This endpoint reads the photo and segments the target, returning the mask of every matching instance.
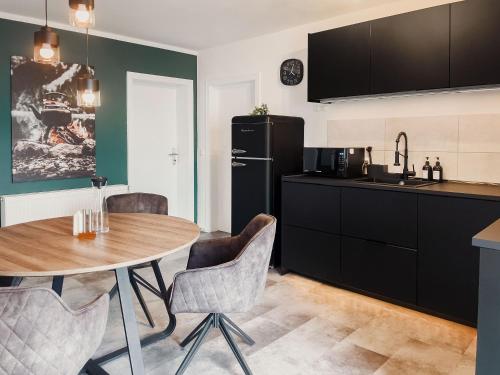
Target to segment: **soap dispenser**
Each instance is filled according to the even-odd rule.
[[[443,180],[443,168],[439,159],[439,157],[437,157],[436,163],[432,169],[433,173],[433,180],[435,181],[442,182]]]
[[[424,165],[422,169],[422,178],[423,180],[432,181],[433,177],[433,169],[431,165],[430,164],[429,157],[426,157],[426,160]]]

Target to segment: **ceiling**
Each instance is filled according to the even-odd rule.
[[[273,32],[346,13],[395,1],[392,0],[223,0],[96,0],[96,30],[161,44],[173,45],[194,50],[199,50],[234,41]],[[44,18],[44,0],[0,0],[0,11],[26,17]],[[49,0],[49,22],[67,23],[68,0]]]

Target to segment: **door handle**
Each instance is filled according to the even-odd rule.
[[[244,167],[247,165],[244,163],[236,162],[232,162],[232,167]]]
[[[232,149],[232,154],[243,154],[247,152],[246,150],[238,149]]]
[[[175,148],[172,148],[172,152],[167,155],[170,156],[172,161],[172,165],[176,165],[176,162],[177,164],[179,154],[177,152]]]

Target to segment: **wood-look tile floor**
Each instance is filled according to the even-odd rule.
[[[476,333],[474,329],[333,287],[292,274],[281,276],[270,270],[265,292],[259,304],[250,313],[230,315],[257,343],[251,347],[239,343],[255,375],[324,375],[473,375],[475,371]],[[143,349],[147,375],[174,374],[187,351],[177,345],[204,317],[197,315],[179,315],[176,330],[169,338]],[[221,336],[212,332],[185,374],[221,375],[242,373],[230,350]],[[111,271],[67,278],[62,296],[73,308],[82,305],[114,286],[114,277]],[[114,298],[111,303],[107,332],[97,355],[104,354],[124,344],[124,338],[118,299]],[[148,334],[165,328],[167,316],[161,301],[148,293],[144,292],[158,328],[150,329],[138,304],[136,311],[141,333]],[[188,252],[182,251],[160,262],[166,283],[170,283],[175,272],[185,269]],[[128,358],[122,357],[104,366],[110,374],[129,374]],[[50,286],[50,280],[25,279],[23,285],[39,285]],[[153,281],[152,272],[146,271],[144,276]]]

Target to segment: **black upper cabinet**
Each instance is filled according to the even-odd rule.
[[[449,87],[449,43],[450,7],[446,5],[376,20],[372,22],[372,94],[378,94],[437,89]]]
[[[500,24],[499,20],[500,12],[500,0],[468,0],[463,2],[451,4],[451,87],[458,87],[500,84]]]
[[[322,99],[366,95],[370,93],[370,24],[368,22],[317,33],[309,35],[308,51],[308,101],[318,101]]]
[[[308,100],[314,102],[324,99],[368,95],[372,95],[490,85],[500,85],[500,24],[498,20],[500,13],[500,0],[467,0],[459,2],[402,14],[309,35]]]

